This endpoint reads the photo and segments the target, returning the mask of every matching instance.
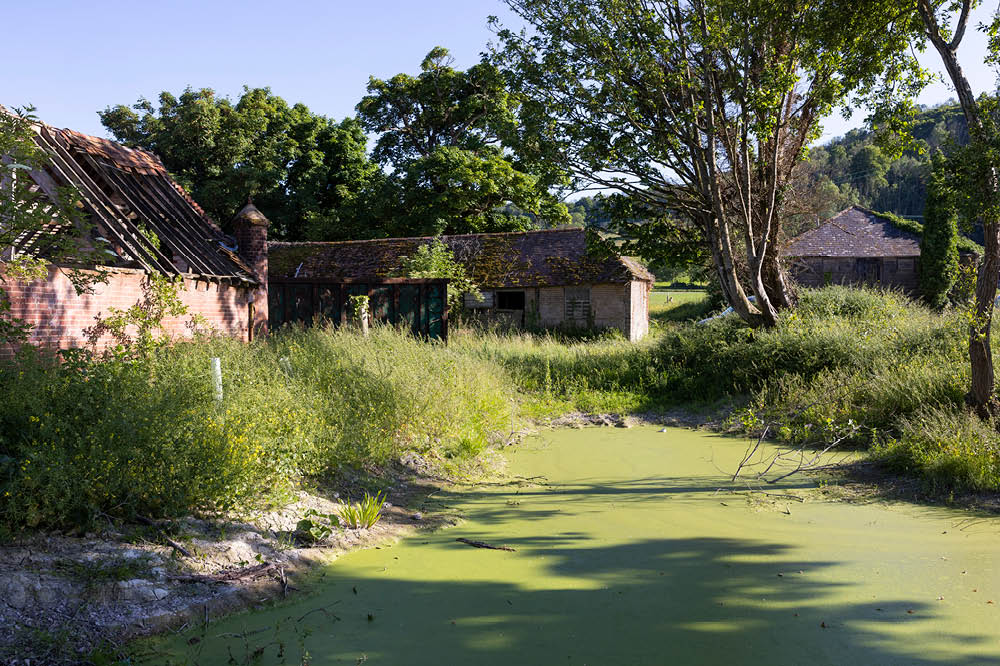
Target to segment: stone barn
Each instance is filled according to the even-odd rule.
[[[655,277],[636,260],[594,250],[588,244],[587,231],[579,228],[519,232],[444,236],[440,237],[480,289],[482,298],[467,294],[464,301],[467,316],[514,327],[541,328],[618,328],[633,342],[647,335],[649,294]],[[402,257],[413,255],[417,248],[435,239],[426,237],[334,242],[291,243],[271,242],[268,246],[271,278],[346,280],[384,279],[399,274]]]
[[[919,291],[920,236],[897,226],[888,218],[859,206],[851,206],[812,230],[804,233],[790,241],[783,254],[789,261],[792,275],[800,285],[816,287],[832,284],[860,284],[899,288],[913,295]]]
[[[158,157],[142,150],[130,149],[114,142],[38,123],[34,127],[37,144],[47,153],[50,163],[29,173],[33,191],[56,198],[61,187],[72,187],[78,192],[83,214],[93,227],[86,242],[106,256],[100,268],[109,272],[105,281],[95,286],[93,293],[77,294],[66,269],[85,270],[89,267],[51,265],[46,278],[23,283],[7,278],[2,285],[10,300],[10,316],[31,324],[29,343],[56,348],[82,347],[90,342],[84,332],[112,307],[124,309],[142,301],[150,273],[181,280],[180,296],[189,314],[164,321],[166,333],[172,337],[191,336],[191,315],[198,315],[208,329],[247,340],[267,325],[267,220],[251,204],[244,208],[233,222],[234,237],[224,233],[169,175]],[[3,259],[22,253],[45,257],[46,234],[59,234],[63,224],[56,220],[48,228],[17,237],[12,247],[0,248],[0,280],[3,276]],[[110,342],[107,335],[93,341],[99,350]],[[9,356],[14,350],[6,347],[0,354]]]

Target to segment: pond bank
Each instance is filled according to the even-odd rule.
[[[445,492],[430,500],[454,507],[465,519],[456,527],[407,538],[392,547],[347,554],[326,571],[311,593],[284,604],[189,629],[177,637],[150,645],[161,663],[207,664],[258,657],[262,663],[297,663],[307,652],[313,663],[615,664],[620,663],[847,663],[968,664],[1000,661],[1000,644],[995,633],[1000,577],[993,555],[1000,544],[1000,519],[944,509],[885,503],[858,505],[819,501],[812,479],[792,478],[761,492],[728,481],[746,447],[744,441],[691,431],[640,426],[626,429],[599,428],[551,431],[512,448],[511,482]],[[510,548],[514,551],[474,548],[459,539]]]
[[[339,495],[358,499],[363,480],[344,480],[339,491],[300,491],[285,505],[240,516],[194,517],[145,525],[108,522],[107,528],[77,536],[55,533],[36,533],[0,545],[0,664],[80,663],[103,655],[112,660],[129,639],[201,622],[300,591],[317,567],[330,564],[346,552],[392,542],[406,535],[451,524],[456,520],[448,511],[418,511],[413,509],[441,487],[443,480],[435,474],[439,464],[408,452],[402,464],[383,471],[379,486],[387,492],[382,519],[370,529],[341,529],[320,543],[309,543],[295,527],[310,510],[323,514],[338,513],[342,506]],[[486,461],[476,473],[489,473],[499,460]]]

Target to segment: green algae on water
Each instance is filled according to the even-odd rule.
[[[306,654],[310,664],[724,664],[1000,664],[1000,584],[994,555],[1000,548],[1000,521],[948,510],[897,504],[753,501],[759,494],[735,493],[730,478],[747,446],[745,441],[690,431],[645,428],[558,430],[527,441],[511,453],[512,483],[452,492],[446,500],[466,515],[466,521],[451,529],[418,534],[393,546],[347,554],[330,567],[311,593],[265,610],[238,615],[156,643],[161,663],[302,663]],[[806,496],[813,481],[797,475],[769,492]],[[471,548],[455,538],[513,546],[514,552]]]

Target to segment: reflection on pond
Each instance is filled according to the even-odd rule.
[[[684,430],[596,429],[555,431],[525,443],[511,454],[514,483],[487,485],[435,496],[461,512],[466,520],[452,529],[416,535],[395,545],[347,555],[329,568],[311,596],[202,627],[157,646],[167,663],[300,663],[306,653],[311,664],[846,664],[1000,664],[998,577],[992,554],[1000,548],[1000,521],[950,511],[904,505],[824,503],[802,492],[814,484],[800,475],[767,489],[769,493],[736,494],[728,477],[745,450],[745,442]],[[512,546],[515,552],[471,548],[458,538]]]

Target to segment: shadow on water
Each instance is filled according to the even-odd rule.
[[[267,612],[265,617],[244,616],[221,632],[211,624],[196,643],[170,663],[217,664],[232,658],[235,663],[298,663],[307,651],[313,664],[342,663],[425,664],[712,664],[725,662],[746,664],[843,663],[890,664],[982,664],[982,658],[961,658],[942,645],[939,654],[921,654],[891,640],[891,629],[902,622],[932,630],[936,612],[927,604],[904,598],[872,604],[836,604],[826,600],[831,588],[844,584],[817,581],[813,574],[830,564],[786,558],[786,545],[709,538],[652,540],[604,548],[558,546],[566,538],[543,537],[511,541],[519,550],[535,548],[544,554],[549,575],[585,577],[594,582],[591,589],[530,589],[503,582],[422,581],[381,578],[377,575],[334,578],[307,610],[301,602],[291,614],[287,605]],[[949,637],[958,644],[993,642],[994,638],[969,634]],[[488,567],[492,552],[478,555]]]
[[[607,463],[608,475],[552,474],[553,480],[472,489],[438,497],[461,510],[466,521],[454,529],[418,534],[394,546],[350,554],[331,566],[310,596],[196,628],[161,645],[157,663],[184,664],[497,664],[1000,664],[1000,643],[981,623],[961,623],[919,583],[899,587],[864,575],[869,560],[892,567],[895,550],[852,564],[850,546],[836,543],[836,533],[799,518],[818,542],[804,548],[793,519],[729,506],[717,496],[721,474],[636,475]],[[473,548],[455,541],[457,537],[513,547],[515,552]]]

